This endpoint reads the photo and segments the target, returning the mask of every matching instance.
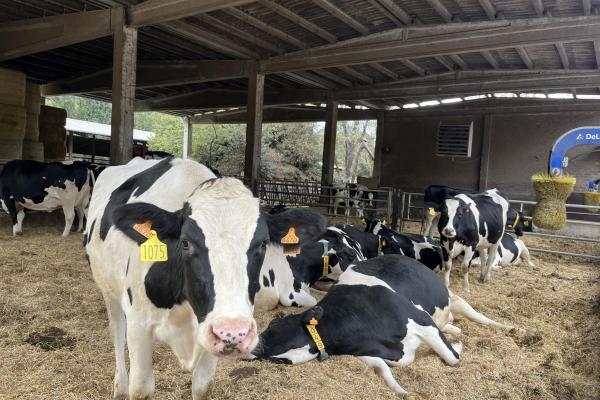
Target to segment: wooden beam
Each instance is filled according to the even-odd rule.
[[[310,32],[317,35],[328,42],[333,43],[337,42],[336,36],[328,32],[285,7],[281,5],[270,0],[259,0],[259,3],[298,25],[299,25]]]
[[[146,25],[152,25],[172,20],[176,20],[190,16],[218,10],[224,8],[237,6],[247,4],[253,2],[253,0],[204,0],[200,1],[194,0],[146,0],[130,7],[128,22],[132,27],[138,27]]]
[[[492,20],[496,19],[497,12],[494,6],[491,2],[490,0],[478,0],[480,5],[490,20]]]
[[[495,58],[491,52],[486,50],[481,52],[482,55],[491,66],[495,69],[499,69],[501,67],[500,66]]]
[[[596,63],[596,68],[599,69],[600,69],[600,40],[594,40],[593,43],[595,57]]]
[[[564,69],[569,69],[570,67],[569,59],[565,48],[563,43],[559,42],[560,43],[555,43],[555,47],[559,55],[561,62],[562,65]]]
[[[336,89],[337,87],[335,84],[323,78],[318,75],[308,71],[305,71],[301,73],[294,72],[284,73],[283,75],[287,78],[303,85],[317,88],[326,89]]]
[[[353,18],[345,12],[333,4],[328,0],[313,0],[313,2],[344,23],[350,26],[355,30],[363,35],[367,35],[369,33],[369,29],[365,26]]]
[[[322,168],[321,183],[328,186],[333,184],[335,161],[335,149],[337,128],[338,114],[337,102],[334,99],[333,95],[331,94],[327,97],[326,108],[326,115],[323,147]]]
[[[505,20],[468,23],[445,24],[437,26],[413,26],[401,29],[396,29],[306,50],[268,59],[262,62],[263,73],[273,73],[295,70],[330,67],[397,60],[404,58],[416,58],[508,48],[520,46],[589,40],[593,40],[600,36],[600,18],[596,16],[551,19],[541,18],[533,20]]]
[[[444,66],[447,70],[452,71],[455,69],[452,64],[447,61],[444,56],[438,56],[434,57],[440,64]]]
[[[255,195],[257,194],[258,185],[257,184],[260,176],[261,154],[262,122],[264,91],[264,74],[259,73],[257,68],[253,67],[249,74],[248,85],[247,115],[246,140],[246,145],[244,171],[244,176],[247,183]]]
[[[115,16],[124,11],[121,7],[113,9],[108,9],[67,14],[61,15],[0,23],[0,61],[3,61],[70,45],[81,42],[95,39],[112,35]]]
[[[195,25],[182,21],[173,21],[160,25],[165,29],[180,36],[214,50],[225,55],[238,58],[244,58],[259,59],[260,55],[244,46],[229,40],[210,31]]]
[[[341,77],[337,74],[328,71],[324,69],[319,69],[314,71],[316,73],[323,76],[328,79],[347,87],[349,87],[354,86],[351,84],[353,83],[348,80]]]
[[[265,106],[263,113],[263,123],[270,123],[313,122],[321,122],[326,120],[326,108],[322,107],[269,107]],[[246,109],[239,109],[235,110],[194,116],[192,120],[194,124],[208,124],[219,123],[223,124],[234,123],[245,123],[247,118]],[[349,109],[338,109],[338,121],[355,120],[377,119],[377,110]]]
[[[405,25],[410,25],[412,22],[412,18],[400,7],[392,0],[374,0],[377,1],[395,17],[400,22]]]
[[[515,49],[523,62],[528,69],[534,69],[534,64],[527,52],[524,46],[517,46]]]
[[[381,64],[377,63],[369,63],[368,65],[372,68],[384,75],[392,79],[393,80],[395,80],[399,79],[399,75]]]
[[[452,59],[456,65],[458,65],[461,69],[466,70],[470,69],[469,68],[469,66],[459,55],[455,54],[451,54],[447,56]]]
[[[297,39],[282,31],[272,27],[271,25],[267,24],[260,20],[236,8],[229,8],[222,11],[237,18],[249,25],[272,36],[277,38],[298,48],[305,49],[309,46],[307,44]]]
[[[250,66],[255,61],[245,60],[209,60],[211,61],[153,62],[146,62],[137,66],[136,81],[136,88],[147,88],[188,84],[240,78],[247,77]],[[111,90],[112,67],[79,77],[59,81],[51,82],[41,86],[42,95],[47,96],[53,95],[76,94],[107,91]]]
[[[516,71],[488,70],[486,71],[462,71],[458,73],[448,73],[392,83],[376,84],[360,88],[341,89],[336,94],[336,99],[340,101],[359,99],[381,99],[398,97],[457,96],[487,93],[499,91],[519,91],[553,89],[561,89],[577,87],[597,87],[600,83],[600,73],[593,71],[569,72],[561,70],[555,71],[544,71],[522,70]]]
[[[373,163],[372,176],[377,177],[380,183],[381,175],[382,156],[383,154],[382,150],[384,141],[385,113],[382,109],[377,112],[377,119],[376,136],[374,154],[374,159]]]
[[[453,18],[452,14],[448,11],[448,9],[439,1],[441,0],[426,0],[426,1],[442,18],[445,22],[451,22]]]
[[[543,0],[530,0],[531,3],[538,17],[540,17],[544,16],[544,14],[545,8],[543,4]]]
[[[405,66],[413,71],[419,75],[423,76],[426,75],[426,71],[415,63],[407,59],[401,59],[400,62]]]
[[[125,18],[122,13],[115,20],[115,27],[113,41],[113,70],[112,93],[111,129],[110,152],[110,165],[119,165],[127,163],[132,157],[133,147],[134,111],[136,72],[137,48],[137,29],[125,26]]]
[[[349,67],[343,66],[339,66],[338,69],[358,79],[364,83],[371,83],[373,82],[372,78],[369,77]]]
[[[591,4],[591,0],[582,0],[583,14],[587,16],[587,15],[591,15],[592,9]]]
[[[478,190],[481,192],[487,190],[488,181],[489,163],[491,150],[492,146],[491,145],[492,140],[491,136],[492,132],[492,115],[486,114],[484,116],[483,129],[480,160],[479,181]]]

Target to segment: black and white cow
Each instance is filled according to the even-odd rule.
[[[260,288],[256,296],[255,305],[257,310],[271,310],[279,304],[286,306],[308,307],[316,305],[317,301],[310,292],[310,287],[322,278],[337,278],[348,266],[357,261],[364,260],[373,255],[367,252],[358,241],[351,236],[364,233],[349,225],[328,226],[327,231],[317,241],[306,241],[301,244],[299,255],[285,254],[281,245],[272,243],[267,246],[265,258],[259,277]],[[297,209],[285,209],[284,214]],[[370,235],[377,241],[376,235]]]
[[[13,236],[22,233],[22,223],[25,216],[25,209],[50,212],[62,208],[65,218],[65,227],[62,235],[67,236],[70,232],[76,212],[79,220],[78,232],[83,230],[84,215],[90,200],[94,178],[86,163],[77,161],[68,164],[58,162],[46,163],[29,160],[14,160],[6,164],[0,175],[0,200],[2,208],[10,215],[13,228]]]
[[[126,165],[106,168],[96,183],[90,205],[84,240],[86,253],[94,278],[104,297],[116,356],[116,369],[114,381],[114,397],[120,399],[149,399],[155,390],[152,369],[153,344],[158,341],[168,344],[182,365],[193,373],[192,392],[194,400],[202,397],[212,379],[219,357],[244,355],[253,350],[258,342],[256,323],[253,317],[254,299],[259,287],[258,276],[269,240],[282,240],[292,226],[285,214],[268,216],[259,213],[259,202],[239,180],[231,178],[216,178],[209,169],[193,161],[169,158],[158,161],[135,158]],[[302,241],[320,237],[325,229],[325,218],[305,210],[294,215],[295,235]],[[145,243],[151,229],[166,246],[167,261],[142,262],[140,246]],[[128,377],[125,360],[125,344],[129,350],[130,372]]]
[[[350,215],[350,210],[354,209],[357,217],[363,218],[365,208],[374,208],[375,198],[375,193],[369,190],[366,186],[353,183],[345,185],[345,187],[333,188],[331,203],[333,210],[333,214],[336,215],[340,207],[344,209],[344,215],[348,218]]]
[[[399,255],[386,255],[352,265],[340,276],[339,280],[317,306],[302,313],[274,320],[261,335],[261,344],[253,353],[252,358],[279,363],[298,364],[315,359],[321,354],[307,327],[312,322],[324,346],[324,351],[331,355],[354,355],[379,373],[391,390],[402,395],[407,393],[395,380],[388,366],[406,366],[414,362],[416,350],[423,344],[427,345],[449,365],[457,365],[463,346],[461,342],[450,343],[443,333],[460,334],[460,328],[451,325],[455,317],[463,317],[482,324],[510,330],[515,328],[494,321],[474,310],[466,301],[450,292],[433,272],[411,258]]]
[[[387,227],[378,219],[365,219],[366,226],[365,230],[383,238],[382,245],[382,250],[384,254],[401,254],[417,260],[433,270],[437,268],[441,268],[443,263],[443,252],[441,246],[435,243],[431,237],[422,235],[395,231]]]
[[[494,257],[500,244],[507,222],[507,213],[509,206],[507,199],[495,189],[491,189],[482,193],[474,194],[460,194],[444,201],[438,226],[443,251],[444,263],[444,281],[449,287],[449,279],[452,266],[452,260],[464,252],[463,261],[463,289],[469,292],[468,268],[475,251],[479,251],[481,259],[481,266],[480,282],[486,282],[490,281]],[[488,258],[488,252],[492,256]]]
[[[494,269],[505,266],[516,265],[524,261],[530,268],[536,268],[532,261],[529,251],[523,240],[519,238],[516,238],[506,232],[502,238],[500,246],[499,246],[493,263]],[[478,251],[476,251],[471,262],[471,266],[480,266],[481,262]]]

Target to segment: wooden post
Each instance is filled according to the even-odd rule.
[[[123,11],[114,13],[113,60],[112,95],[111,135],[110,156],[110,165],[116,165],[125,164],[132,158],[133,148],[134,109],[136,74],[137,42],[137,29],[126,26]]]
[[[491,134],[492,116],[489,114],[484,115],[483,127],[482,142],[480,162],[480,169],[478,191],[485,191],[488,185],[488,180],[489,160],[491,148]]]
[[[322,170],[322,174],[321,181],[322,185],[328,186],[333,185],[335,158],[335,148],[337,128],[337,118],[338,114],[337,103],[334,99],[333,94],[329,93],[327,98],[326,109],[326,116],[323,147]]]
[[[72,161],[73,157],[73,133],[72,131],[68,131],[68,149],[69,157]]]
[[[377,113],[377,120],[376,137],[374,153],[374,160],[373,165],[372,176],[377,178],[378,185],[381,183],[381,177],[382,155],[382,149],[384,136],[385,114],[384,110],[379,110]]]
[[[192,141],[193,127],[191,118],[188,116],[182,118],[183,122],[183,150],[182,159],[188,159],[191,153],[192,147]]]
[[[248,85],[247,120],[244,178],[256,197],[258,193],[258,186],[257,184],[260,172],[261,156],[262,121],[263,113],[264,91],[264,74],[258,72],[257,64],[254,64],[249,70]]]

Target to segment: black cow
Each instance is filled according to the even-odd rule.
[[[441,268],[443,263],[443,252],[441,246],[437,245],[431,238],[423,235],[395,231],[387,227],[378,218],[370,219],[365,219],[366,226],[365,230],[383,238],[382,245],[382,250],[384,254],[401,254],[417,260],[433,270],[439,267]]]
[[[511,330],[515,328],[494,321],[477,312],[461,298],[449,292],[433,272],[411,258],[399,255],[387,255],[358,263],[350,267],[341,275],[339,280],[317,306],[302,313],[274,320],[261,335],[261,344],[253,353],[254,358],[279,363],[297,364],[309,361],[318,357],[322,360],[329,355],[354,355],[378,372],[391,390],[402,395],[407,393],[395,380],[388,366],[406,366],[414,362],[416,350],[425,343],[449,365],[457,365],[463,347],[461,342],[450,344],[443,332],[459,334],[460,329],[450,324],[454,318],[462,316],[482,324]],[[314,339],[309,330],[316,331],[319,336]]]
[[[444,201],[438,226],[443,252],[445,271],[445,283],[449,287],[449,279],[452,266],[452,260],[464,252],[463,263],[463,287],[465,291],[469,291],[468,268],[475,251],[479,251],[482,263],[480,282],[486,282],[490,280],[492,268],[497,250],[499,246],[507,224],[508,200],[494,188],[485,192],[476,194],[460,194]],[[488,249],[491,256],[488,258]]]
[[[46,163],[29,160],[14,160],[6,164],[0,175],[0,202],[3,209],[10,215],[13,228],[13,235],[21,234],[22,230],[22,223],[25,216],[24,209],[50,212],[62,207],[65,217],[65,227],[63,231],[63,236],[67,236],[71,229],[76,211],[79,219],[78,232],[83,230],[84,215],[90,200],[92,187],[94,178],[86,163],[78,161],[67,163],[54,162]]]

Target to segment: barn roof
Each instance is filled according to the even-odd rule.
[[[110,101],[112,48],[110,33],[110,8],[127,7],[131,25],[140,27],[138,34],[136,109],[166,111],[185,115],[246,106],[246,70],[254,60],[260,60],[260,69],[266,73],[265,106],[324,102],[329,92],[342,104],[381,109],[429,99],[503,92],[599,94],[600,83],[600,0],[237,0],[205,1],[205,12],[191,14],[184,9],[190,1],[154,0],[0,0],[0,32],[15,32],[11,39],[0,41],[0,66],[22,70],[34,81],[45,85],[45,94],[75,93]],[[64,28],[61,38],[68,37],[69,29],[91,40],[45,50],[28,43],[26,18],[34,25],[40,16]],[[88,32],[89,25],[95,25],[94,34]]]
[[[67,131],[90,134],[105,136],[110,137],[111,135],[111,125],[70,118],[67,118],[65,128]],[[134,140],[147,141],[154,135],[154,132],[135,129],[133,131],[133,136]]]

